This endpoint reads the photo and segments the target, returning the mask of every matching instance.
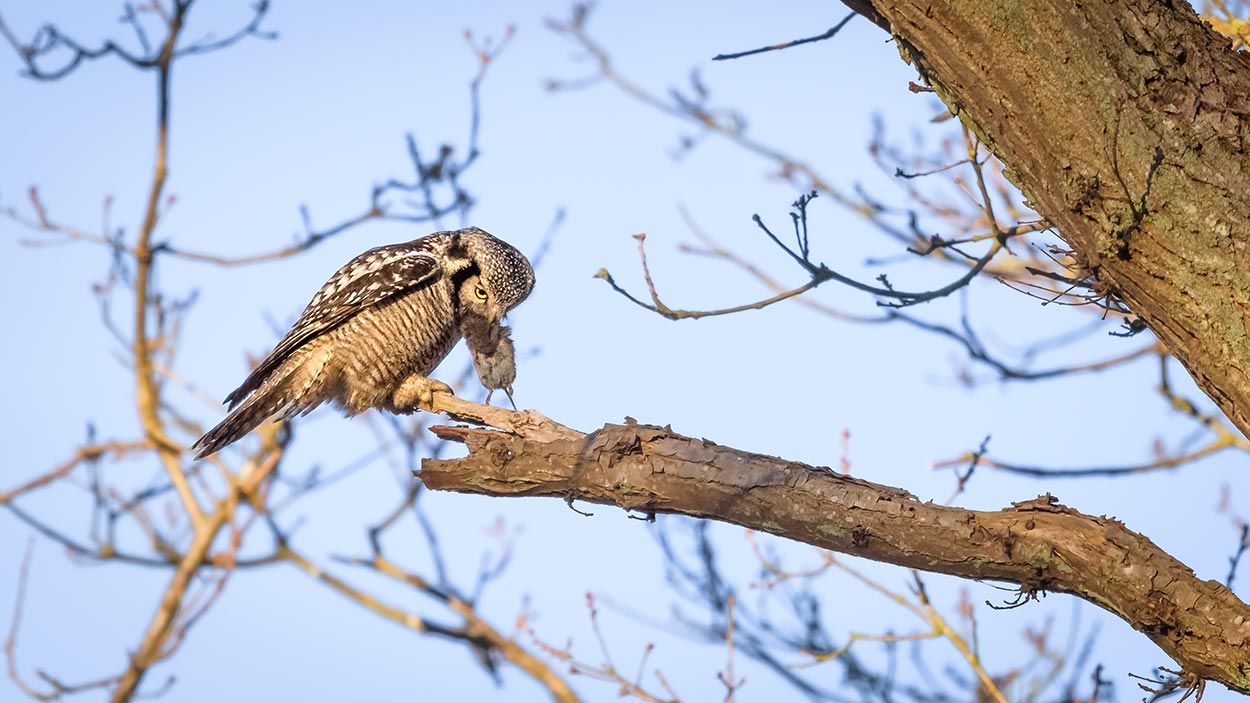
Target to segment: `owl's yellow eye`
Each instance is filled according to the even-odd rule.
[[[476,297],[482,300],[486,300],[488,296],[487,292],[481,286],[477,286],[475,290]]]

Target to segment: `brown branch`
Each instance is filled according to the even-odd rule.
[[[23,616],[26,590],[29,579],[29,569],[34,547],[33,538],[28,544],[18,574],[17,591],[11,619],[10,629],[6,640],[4,649],[6,657],[8,677],[26,695],[37,700],[47,701],[56,699],[56,693],[44,693],[35,689],[22,678],[18,669],[16,655],[17,640]]]
[[[731,593],[726,600],[726,640],[727,658],[725,670],[717,675],[718,679],[726,689],[725,703],[733,703],[736,693],[745,683],[745,678],[739,679],[734,676],[734,606],[737,598]]]
[[[811,579],[835,567],[910,612],[930,626],[930,631],[905,634],[881,634],[850,632],[846,643],[834,650],[812,654],[812,662],[799,666],[811,666],[845,656],[858,641],[883,642],[919,641],[942,638],[949,641],[974,671],[980,682],[979,699],[1006,703],[1005,697],[992,676],[988,673],[975,650],[948,622],[932,604],[919,574],[912,570],[915,603],[836,559],[831,552],[822,551],[822,564],[810,571],[796,573],[783,570],[764,555],[752,533],[748,533],[752,549],[761,565],[770,576],[769,587],[794,578]]]
[[[441,438],[467,444],[469,456],[453,460],[425,460],[418,475],[428,488],[498,496],[549,496],[604,504],[649,514],[670,513],[733,523],[824,548],[889,563],[971,579],[1011,582],[1025,590],[1068,593],[1100,605],[1148,636],[1185,670],[1250,694],[1250,674],[1243,666],[1250,658],[1250,608],[1219,582],[1199,580],[1189,568],[1115,519],[1089,516],[1059,504],[1049,495],[995,512],[970,511],[923,502],[904,491],[838,475],[831,470],[745,452],[676,434],[671,429],[635,424],[607,425],[586,436],[535,413],[516,413],[457,401],[457,415],[480,422],[501,418],[505,431],[439,425],[431,430]],[[434,405],[448,407],[440,395]]]
[[[617,697],[631,697],[649,703],[681,703],[680,699],[673,691],[658,669],[653,672],[667,694],[665,698],[644,688],[642,682],[648,659],[655,647],[651,644],[645,645],[636,676],[630,679],[614,664],[607,638],[602,630],[595,596],[588,592],[585,599],[590,622],[603,662],[598,665],[579,660],[572,651],[570,642],[562,648],[543,641],[535,632],[524,613],[518,619],[518,628],[526,632],[537,647],[553,659],[567,664],[569,673],[617,685]]]
[[[161,406],[160,393],[152,358],[152,347],[148,335],[148,316],[154,257],[152,237],[159,220],[159,209],[168,173],[167,160],[168,155],[171,71],[179,38],[190,3],[177,2],[168,23],[168,31],[156,59],[157,83],[157,138],[154,173],[143,220],[133,250],[136,265],[134,289],[135,296],[132,352],[136,379],[136,402],[138,414],[146,436],[156,447],[161,461],[179,496],[193,531],[192,541],[183,555],[136,652],[132,656],[112,695],[114,703],[132,700],[146,671],[169,653],[166,648],[190,584],[207,556],[221,528],[226,524],[230,513],[224,500],[210,517],[206,515],[183,470],[180,447],[169,439],[159,412]]]
[[[79,447],[71,458],[50,471],[7,491],[0,492],[0,505],[8,503],[26,493],[46,486],[64,477],[80,464],[96,460],[107,454],[112,454],[119,458],[132,451],[151,448],[151,443],[145,440],[114,442],[87,445]]]
[[[502,656],[548,689],[554,700],[560,703],[577,703],[580,699],[570,686],[544,662],[501,633],[479,616],[472,604],[454,596],[446,600],[449,608],[465,620],[465,628],[469,636],[483,639]],[[419,576],[402,570],[395,564],[382,556],[375,556],[367,565],[390,577],[423,590],[430,590],[430,586]]]
[[[338,577],[326,571],[304,556],[285,546],[279,546],[279,553],[282,558],[341,595],[378,615],[417,632],[439,634],[451,637],[455,637],[455,632],[447,627],[431,623],[422,617],[387,604],[373,596],[357,589]]]
[[[166,642],[174,631],[175,622],[183,608],[183,600],[194,576],[203,564],[219,530],[225,525],[229,512],[222,506],[197,528],[194,539],[180,561],[136,652],[131,655],[129,665],[120,678],[112,696],[113,703],[119,703],[132,700],[143,677],[150,668],[169,654],[165,649]]]
[[[187,5],[178,2],[169,23],[169,30],[157,60],[157,139],[154,172],[143,220],[133,250],[136,265],[134,289],[135,297],[132,350],[136,379],[136,401],[139,417],[147,438],[158,447],[161,460],[175,487],[193,527],[200,529],[206,521],[203,510],[188,481],[181,465],[179,447],[167,436],[159,414],[160,392],[153,367],[152,350],[148,334],[149,288],[151,281],[154,254],[151,241],[159,219],[159,208],[168,173],[167,160],[168,151],[170,96],[170,76],[174,52],[187,10]]]
[[[647,272],[646,281],[654,304],[649,304],[638,299],[618,284],[606,269],[600,268],[595,277],[605,281],[612,289],[637,305],[671,320],[691,319],[732,314],[753,310],[759,310],[781,301],[796,297],[818,286],[823,280],[813,279],[795,289],[788,290],[766,299],[733,307],[713,310],[695,310],[673,309],[661,302]]]
[[[454,628],[432,622],[421,616],[390,605],[367,593],[356,588],[340,578],[326,571],[307,558],[282,544],[278,549],[282,558],[341,595],[382,617],[414,631],[491,647],[547,688],[558,703],[578,703],[580,699],[567,683],[545,664],[480,618],[470,604],[453,597],[448,597],[419,576],[404,571],[392,562],[377,554],[370,560],[346,560],[350,563],[367,567],[435,596],[465,621],[464,628]]]

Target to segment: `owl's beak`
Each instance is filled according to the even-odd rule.
[[[498,320],[498,316],[495,311],[491,310],[487,312],[487,320],[489,326],[494,326]]]

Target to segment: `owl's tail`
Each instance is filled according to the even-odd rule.
[[[271,417],[285,419],[301,412],[308,412],[323,400],[322,394],[326,379],[323,372],[329,359],[328,353],[308,364],[302,360],[285,365],[267,379],[222,421],[198,440],[192,447],[198,460],[214,453],[238,440]]]
[[[216,452],[241,438],[261,424],[274,413],[273,403],[266,399],[272,394],[257,392],[236,408],[223,420],[199,439],[192,447],[196,454],[196,458],[200,459]]]

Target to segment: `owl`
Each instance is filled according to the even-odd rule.
[[[452,392],[446,384],[428,377],[462,336],[467,340],[480,380],[492,391],[503,387],[510,395],[515,373],[514,346],[502,318],[529,295],[535,283],[534,271],[521,251],[481,229],[473,227],[428,235],[410,242],[371,249],[351,260],[324,284],[277,346],[225,400],[233,408],[226,418],[192,445],[199,459],[233,443],[270,417],[284,419],[307,412],[329,400],[350,416],[372,408],[406,414],[431,405],[434,392]]]

